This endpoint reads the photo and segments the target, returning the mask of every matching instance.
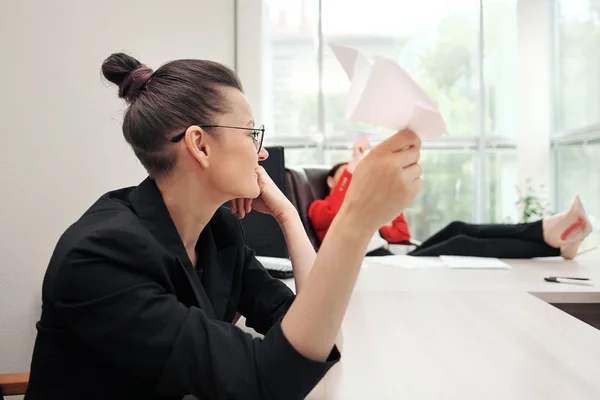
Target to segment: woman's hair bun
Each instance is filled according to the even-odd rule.
[[[102,72],[104,77],[109,81],[115,84],[119,87],[119,97],[124,99],[129,103],[136,99],[145,87],[153,73],[152,69],[147,67],[136,59],[124,53],[114,53],[105,60],[102,65]]]

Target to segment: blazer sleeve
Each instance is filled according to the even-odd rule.
[[[272,326],[281,320],[293,302],[295,297],[289,287],[279,280],[272,277],[255,257],[255,252],[246,246],[245,247],[244,264],[241,295],[239,305],[239,311],[246,319],[246,325],[254,329],[261,334],[266,334]]]
[[[315,230],[327,230],[333,221],[343,203],[353,175],[346,168],[344,171],[329,195],[325,199],[319,200],[315,200],[309,207],[308,215],[312,225]]]
[[[285,338],[279,322],[275,323],[262,340],[254,338],[232,324],[209,319],[200,308],[184,306],[150,270],[156,268],[150,256],[140,259],[149,265],[132,266],[119,264],[111,254],[146,248],[143,239],[117,230],[106,237],[111,247],[99,246],[104,251],[98,251],[98,243],[84,243],[68,253],[63,262],[55,284],[54,306],[66,325],[82,343],[94,352],[101,363],[106,363],[155,387],[155,394],[159,396],[180,396],[191,394],[200,398],[223,399],[235,398],[256,399],[301,399],[308,394],[340,356],[335,347],[326,363],[310,360],[297,352]]]

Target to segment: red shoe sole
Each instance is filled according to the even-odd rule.
[[[565,230],[561,236],[561,240],[566,240],[571,233],[576,229],[583,226],[585,222],[584,218],[580,216],[575,223],[574,223]]]

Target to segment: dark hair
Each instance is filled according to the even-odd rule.
[[[333,178],[339,169],[344,166],[348,164],[348,162],[340,162],[336,164],[329,170],[329,171],[327,175],[328,177],[332,177]]]
[[[134,58],[124,53],[114,53],[102,63],[102,73],[107,80],[119,86],[119,97],[124,99],[129,105],[124,117],[123,126],[123,135],[147,171],[154,178],[168,172],[174,167],[176,160],[175,153],[169,136],[196,124],[214,124],[213,118],[216,114],[228,111],[230,107],[220,89],[230,87],[243,91],[239,78],[231,69],[219,63],[206,60],[176,60],[165,64],[154,72]]]

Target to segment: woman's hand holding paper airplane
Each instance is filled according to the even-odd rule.
[[[422,170],[419,164],[421,141],[417,135],[409,130],[404,130],[395,134],[376,146],[356,165],[351,184],[344,200],[340,214],[345,214],[344,218],[350,218],[357,227],[376,230],[384,224],[394,218],[408,207],[421,190],[423,183],[421,179]]]

